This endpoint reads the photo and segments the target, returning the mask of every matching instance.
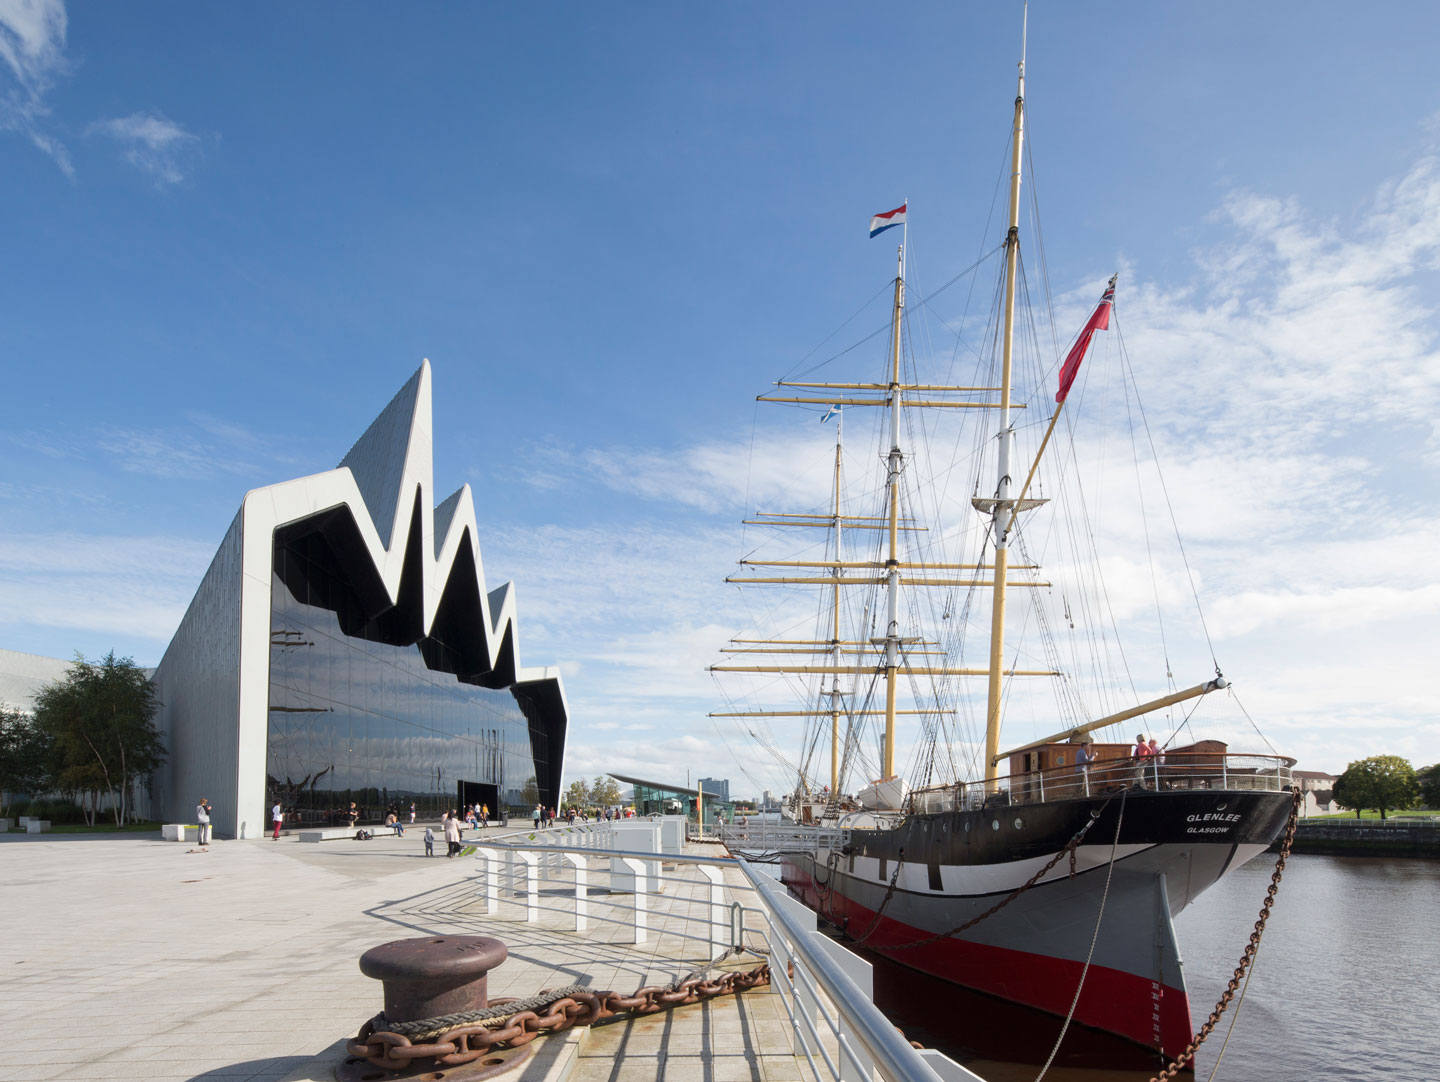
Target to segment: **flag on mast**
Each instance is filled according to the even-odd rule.
[[[1111,309],[1113,305],[1117,273],[1110,280],[1097,307],[1081,331],[1060,369],[1059,386],[1055,399],[1056,403],[1063,403],[1078,373],[1079,368],[1095,331],[1108,329]]]
[[[907,204],[902,203],[900,207],[873,216],[870,222],[870,237],[873,238],[887,229],[905,224]]]

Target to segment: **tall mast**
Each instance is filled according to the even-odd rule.
[[[840,607],[843,572],[843,524],[841,512],[841,479],[843,444],[843,408],[836,406],[837,432],[834,464],[833,525],[834,529],[836,566],[832,570],[831,645],[831,660],[837,671],[843,666],[840,620]],[[839,721],[843,691],[840,684],[841,678],[838,671],[831,676],[830,705],[831,738],[830,791],[833,800],[839,793]]]
[[[899,492],[903,455],[899,444],[902,401],[900,362],[901,329],[904,300],[904,243],[898,250],[893,312],[891,381],[887,390],[890,418],[891,445],[888,458],[887,480],[888,498],[888,556],[886,564],[887,616],[884,663],[886,696],[885,727],[881,773],[882,780],[894,777],[895,726],[900,642],[899,614],[900,573],[898,544],[899,526]]]
[[[987,790],[995,787],[999,769],[995,761],[998,746],[1004,673],[1003,669],[1008,539],[1013,516],[1011,494],[1011,461],[1014,433],[1010,418],[1015,302],[1019,247],[1019,218],[1023,155],[1024,117],[1024,32],[1014,111],[1008,229],[1006,239],[1006,284],[1002,339],[1002,375],[1000,393],[1000,425],[998,455],[998,478],[993,509],[991,513],[994,547],[993,599],[988,684],[985,771]]]

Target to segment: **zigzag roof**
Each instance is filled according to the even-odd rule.
[[[247,551],[271,546],[274,530],[341,507],[347,507],[392,606],[401,600],[401,577],[409,555],[407,544],[418,519],[423,634],[431,635],[443,604],[478,605],[484,645],[466,659],[469,676],[492,675],[485,683],[492,685],[551,683],[563,706],[563,690],[557,668],[522,668],[516,632],[516,593],[508,581],[491,591],[486,588],[472,492],[467,483],[436,506],[434,502],[431,367],[426,360],[355,443],[335,470],[251,491],[245,498],[244,513]],[[467,553],[474,573],[456,567]]]

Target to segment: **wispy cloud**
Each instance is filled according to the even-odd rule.
[[[162,646],[173,633],[214,551],[211,544],[166,537],[137,537],[59,533],[55,534],[0,534],[0,625],[49,627],[90,632],[108,632],[127,642],[139,638]]]
[[[67,16],[63,0],[0,0],[0,58],[8,69],[13,83],[0,98],[0,129],[19,132],[50,157],[67,176],[74,176],[74,171],[67,147],[47,127],[50,110],[45,99],[57,78],[67,70],[66,52]]]
[[[201,152],[200,139],[181,126],[158,113],[141,111],[125,116],[98,121],[87,128],[87,134],[98,134],[114,140],[121,148],[125,160],[155,180],[159,186],[174,185],[182,182],[198,162]]]

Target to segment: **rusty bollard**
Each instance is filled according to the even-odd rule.
[[[371,948],[362,955],[358,964],[363,974],[384,982],[384,1012],[388,1021],[407,1022],[487,1007],[487,973],[505,961],[508,952],[503,942],[490,937],[471,935],[442,935],[393,941]]]

